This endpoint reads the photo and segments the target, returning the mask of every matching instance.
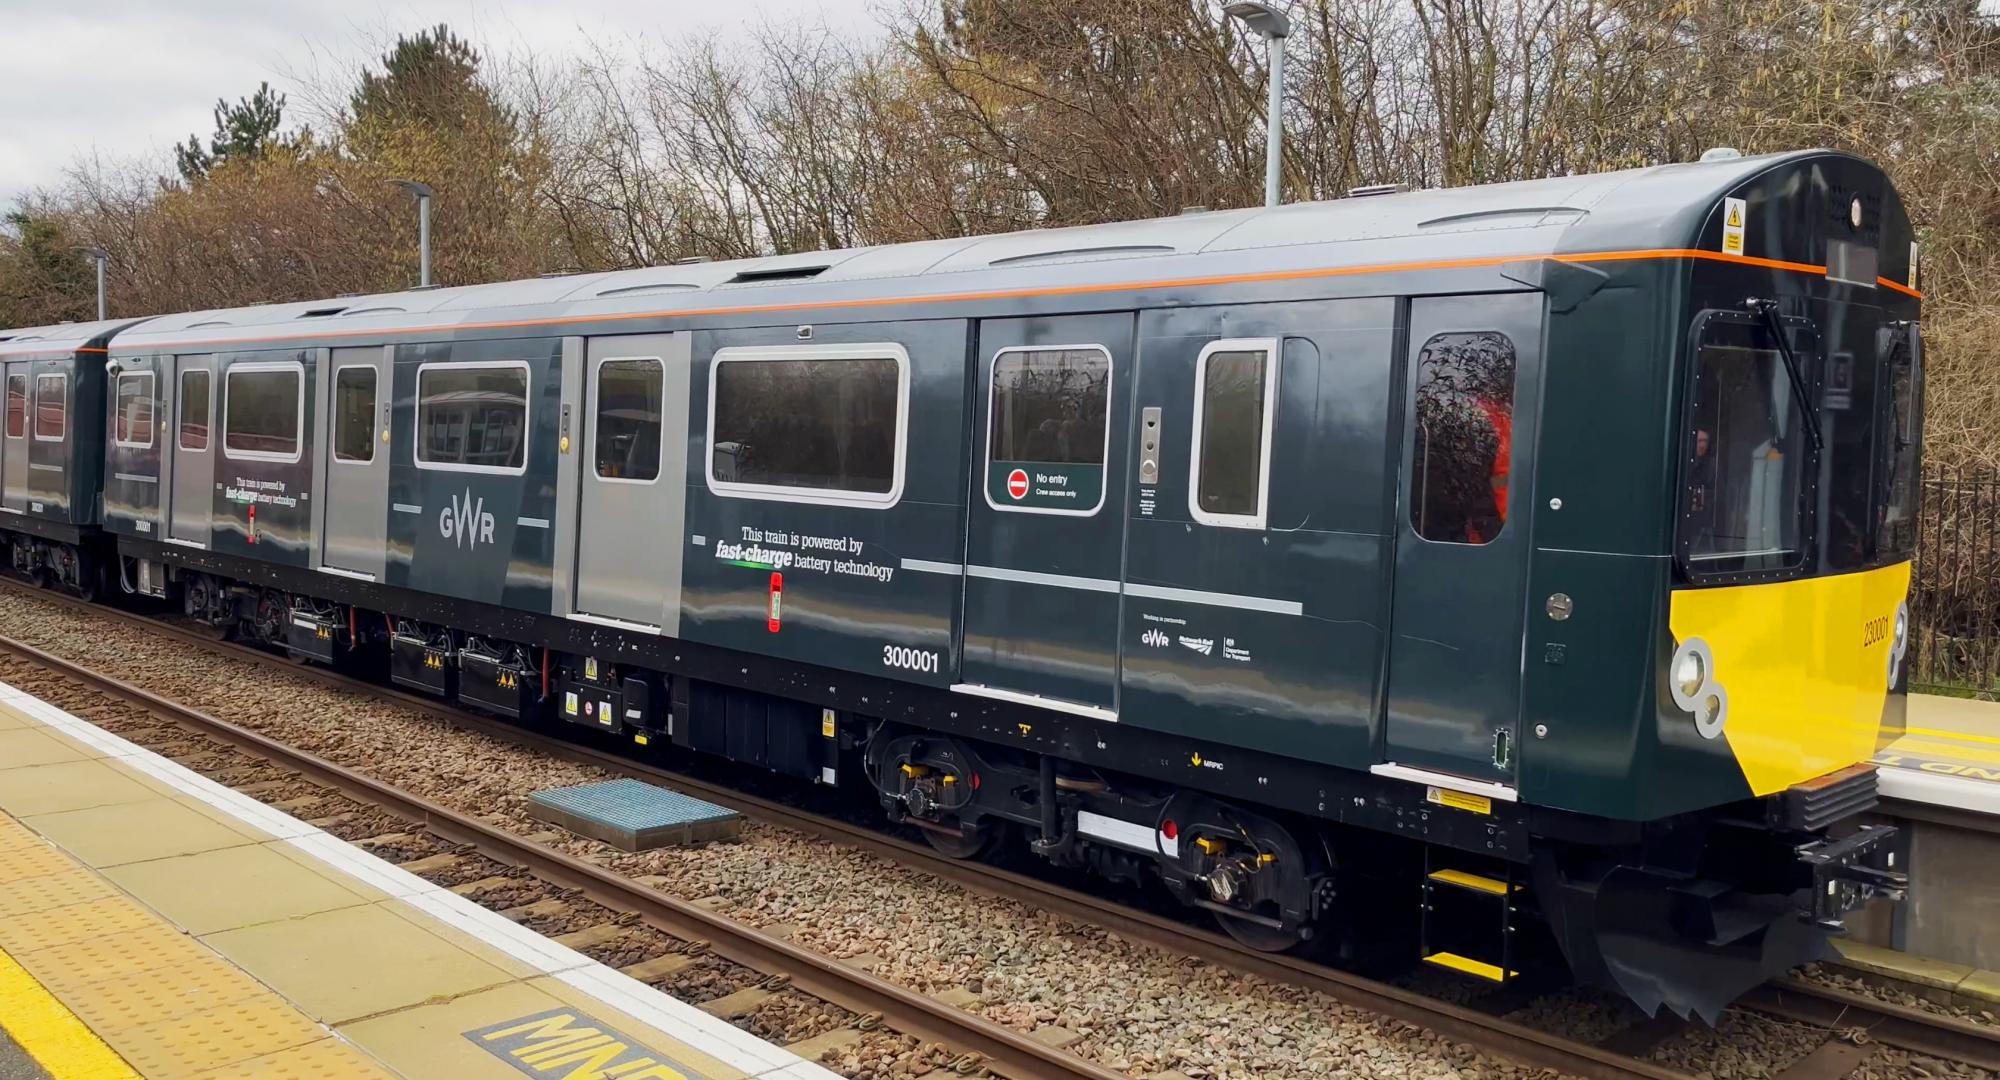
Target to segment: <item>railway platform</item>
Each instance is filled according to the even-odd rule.
[[[831,1080],[833,1073],[556,943],[300,821],[0,683],[0,1026],[0,1079],[106,1080],[131,1077],[430,1077],[615,1076],[623,1080]]]
[[[1910,875],[1909,899],[1895,909],[1894,919],[1862,931],[1863,940],[1914,957],[1929,957],[1902,974],[1911,981],[1926,984],[1941,976],[1926,964],[1939,963],[1981,987],[1980,972],[2000,968],[2000,703],[1912,693],[1909,697],[1905,733],[1875,756],[1882,799],[1880,814],[1903,827],[1904,861]]]

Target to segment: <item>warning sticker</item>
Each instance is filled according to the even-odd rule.
[[[1910,244],[1910,250],[1907,277],[1907,286],[1912,290],[1917,289],[1919,281],[1918,274],[1918,243],[1913,240]]]
[[[1746,200],[1738,198],[1726,198],[1722,242],[1722,249],[1725,253],[1739,255],[1744,254],[1747,210]]]
[[[1427,799],[1432,803],[1489,816],[1492,812],[1492,801],[1486,797],[1433,786],[1427,788]]]

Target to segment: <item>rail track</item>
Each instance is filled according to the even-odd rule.
[[[991,865],[946,858],[925,845],[586,744],[562,739],[430,699],[291,660],[260,648],[224,641],[144,614],[96,605],[0,579],[8,587],[142,627],[153,633],[413,710],[448,724],[565,760],[695,793],[766,823],[850,845],[986,894],[1007,898],[1115,931],[1126,938],[1283,984],[1315,991],[1344,1004],[1427,1029],[1512,1061],[1591,1080],[1687,1080],[1689,1075],[1643,1057],[1686,1026],[1670,1016],[1640,1023],[1592,1044],[1505,1019],[1503,1001],[1460,1005],[1290,956],[1256,952],[1219,933]],[[797,988],[858,1013],[879,1013],[893,1030],[975,1052],[999,1075],[1028,1078],[1124,1076],[1029,1037],[678,899],[268,738],[12,639],[0,637],[0,650],[54,671],[415,821],[443,837],[572,888],[602,904],[635,913],[672,934],[713,943],[715,953],[761,971],[787,976]],[[1778,1074],[1792,1080],[1837,1080],[1858,1070],[1881,1045],[2000,1073],[2000,1029],[1790,978],[1758,989],[1736,1007],[1825,1030],[1825,1042]]]

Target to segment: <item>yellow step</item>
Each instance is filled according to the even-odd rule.
[[[1518,971],[1505,972],[1498,966],[1448,952],[1438,952],[1424,957],[1425,962],[1495,983],[1505,983],[1508,979],[1519,975]]]
[[[1427,876],[1431,880],[1458,887],[1504,897],[1510,890],[1510,885],[1500,880],[1459,870],[1444,869],[1430,872]],[[1512,886],[1517,890],[1520,886]]]

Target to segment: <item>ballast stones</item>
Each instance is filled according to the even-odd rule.
[[[742,831],[743,816],[736,811],[633,779],[618,780],[538,791],[530,794],[529,815],[629,852],[733,838]]]

